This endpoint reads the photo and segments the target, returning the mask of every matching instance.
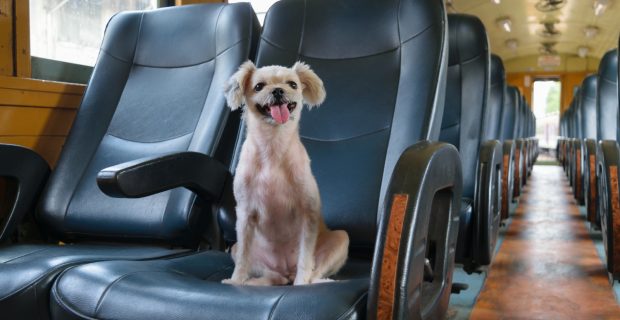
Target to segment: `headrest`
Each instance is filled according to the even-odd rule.
[[[453,65],[468,61],[488,52],[488,41],[484,25],[480,19],[472,15],[458,14],[448,14],[448,20],[449,32],[450,36],[449,43],[449,65]]]

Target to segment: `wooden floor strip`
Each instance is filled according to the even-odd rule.
[[[620,319],[620,308],[615,299],[602,262],[596,251],[594,244],[586,227],[585,220],[574,200],[566,178],[559,166],[535,166],[528,184],[521,194],[520,204],[514,214],[503,243],[491,266],[486,282],[471,315],[472,319]]]

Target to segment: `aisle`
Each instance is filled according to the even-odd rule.
[[[507,232],[503,243],[491,267],[482,291],[471,315],[471,319],[620,319],[620,308],[616,302],[601,259],[598,255],[585,223],[573,198],[566,178],[560,166],[535,166]]]

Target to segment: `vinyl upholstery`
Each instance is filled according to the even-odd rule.
[[[197,199],[193,193],[181,188],[140,199],[110,198],[97,188],[96,175],[103,168],[139,158],[179,151],[198,151],[214,157],[225,163],[232,157],[220,145],[228,138],[220,139],[225,130],[238,130],[239,114],[229,115],[221,90],[226,80],[251,53],[253,39],[258,35],[258,23],[251,7],[247,4],[224,5],[218,4],[163,9],[146,12],[127,12],[116,14],[108,24],[98,60],[57,166],[52,174],[42,195],[36,217],[42,228],[54,240],[61,240],[72,245],[13,245],[0,248],[0,314],[3,319],[47,319],[49,294],[53,280],[63,269],[83,263],[111,259],[143,260],[177,255],[197,247],[209,217],[214,215],[211,203]],[[227,144],[234,144],[234,139],[228,139]]]
[[[229,255],[217,252],[206,252],[182,258],[141,263],[111,262],[86,265],[66,271],[55,285],[53,313],[57,319],[85,318],[172,319],[365,319],[370,271],[379,215],[384,210],[385,194],[393,168],[402,151],[421,139],[437,139],[442,116],[443,62],[447,58],[446,17],[442,2],[421,0],[312,0],[283,0],[275,3],[267,13],[256,60],[258,66],[275,64],[290,66],[298,59],[308,63],[323,81],[327,92],[326,102],[317,109],[303,111],[300,123],[300,135],[312,161],[311,165],[321,193],[323,215],[330,229],[346,229],[350,238],[349,262],[336,277],[342,281],[302,286],[262,287],[239,287],[221,284],[220,280],[231,275],[232,266]],[[220,211],[220,223],[227,241],[234,242],[234,207]],[[86,293],[80,292],[78,288],[87,284],[93,289]],[[242,131],[239,136],[240,142],[245,138]]]

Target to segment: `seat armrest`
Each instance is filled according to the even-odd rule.
[[[502,155],[502,146],[500,142],[496,140],[490,140],[482,143],[479,156],[478,171],[475,195],[474,210],[474,224],[473,259],[476,264],[481,265],[486,265],[490,264],[493,254],[501,220],[500,211]]]
[[[46,182],[50,172],[50,168],[46,161],[33,150],[18,145],[0,144],[0,176],[13,180],[17,184],[16,197],[6,217],[0,217],[0,243],[5,242],[14,232],[26,213],[34,209],[35,204],[43,187]]]
[[[584,139],[584,152],[583,156],[584,170],[584,188],[583,193],[586,209],[588,222],[590,222],[592,226],[600,227],[597,217],[596,207],[598,198],[596,174],[596,161],[597,145],[595,139]]]
[[[606,255],[605,256],[607,271],[616,280],[620,272],[620,229],[618,221],[620,221],[620,180],[618,177],[618,169],[620,166],[620,149],[617,142],[613,140],[604,140],[599,142],[597,161],[598,181],[600,219],[602,236]]]
[[[502,179],[501,183],[502,187],[501,198],[502,198],[501,213],[502,220],[508,219],[510,211],[510,206],[512,202],[513,190],[513,180],[514,178],[513,173],[514,160],[515,148],[515,144],[513,140],[506,140],[503,142],[502,175]]]
[[[106,194],[112,197],[136,198],[143,197],[179,187],[184,187],[190,189],[201,197],[211,201],[219,199],[231,174],[226,166],[209,156],[198,152],[181,152],[166,155],[143,158],[106,168],[100,171],[97,176],[97,182],[100,189]]]
[[[460,156],[456,148],[446,143],[422,141],[411,146],[402,153],[392,173],[385,200],[385,205],[380,213],[378,233],[375,247],[368,300],[368,319],[391,318],[397,319],[426,318],[430,319],[439,318],[441,306],[447,305],[451,288],[462,191],[462,172]],[[423,299],[419,297],[435,297],[431,299]],[[422,300],[426,301],[424,306]]]

